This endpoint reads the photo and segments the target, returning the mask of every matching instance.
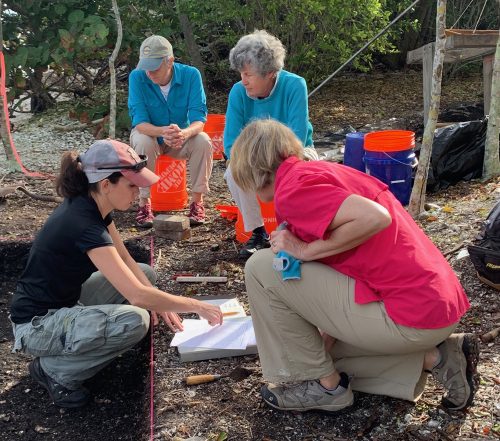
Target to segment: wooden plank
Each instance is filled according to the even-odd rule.
[[[447,63],[461,62],[466,61],[472,59],[478,59],[487,55],[494,53],[495,49],[493,48],[461,48],[457,49],[450,49],[445,52],[445,58],[444,62]]]
[[[495,49],[491,47],[486,48],[464,48],[448,49],[445,53],[445,58],[444,62],[447,63],[461,62],[466,61],[472,59],[483,57],[494,53]],[[406,64],[422,64],[423,58],[424,46],[414,50],[407,53],[407,57]],[[429,45],[433,45],[435,43],[429,43]]]
[[[498,35],[500,31],[494,29],[484,30],[462,29],[446,29],[445,32],[446,35],[479,35]]]
[[[493,67],[494,55],[490,55],[483,58],[483,84],[484,106],[484,114],[487,115],[489,114],[491,101],[491,87],[492,83]]]
[[[423,52],[425,47],[430,45],[434,45],[434,42],[432,42],[411,51],[407,52],[407,56],[406,61],[407,64],[418,64],[422,63],[423,57]]]
[[[495,47],[498,39],[498,32],[497,34],[487,35],[476,34],[466,35],[449,35],[446,39],[446,50],[450,49],[463,48],[480,48]]]
[[[218,283],[226,283],[228,279],[224,276],[178,276],[175,280],[180,283],[201,283],[205,282]]]

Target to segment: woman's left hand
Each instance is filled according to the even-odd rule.
[[[159,315],[167,325],[173,332],[183,331],[182,320],[178,314],[173,312],[161,312],[159,313],[152,311],[153,327],[159,324],[158,315]]]
[[[308,244],[299,239],[292,233],[288,230],[284,229],[286,230],[275,231],[271,233],[270,238],[271,249],[274,253],[278,253],[280,251],[284,251],[297,259],[304,260],[304,252]]]

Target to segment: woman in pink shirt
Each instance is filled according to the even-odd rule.
[[[303,162],[301,143],[287,127],[273,120],[260,120],[246,126],[233,146],[231,166],[236,183],[245,191],[255,191],[262,201],[274,201],[278,223],[288,227],[271,234],[271,249],[261,251],[249,260],[245,268],[246,282],[264,376],[269,380],[289,385],[265,385],[261,391],[264,402],[277,409],[302,411],[313,410],[337,411],[353,404],[353,390],[416,401],[422,394],[429,372],[447,389],[441,404],[452,410],[464,409],[471,404],[478,382],[476,370],[479,354],[478,340],[471,334],[453,334],[459,321],[469,307],[469,302],[455,274],[440,252],[421,230],[383,183],[354,169],[325,161]],[[283,256],[293,264],[294,274],[279,271]]]

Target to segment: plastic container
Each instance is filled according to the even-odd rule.
[[[237,219],[239,211],[238,207],[233,205],[216,205],[215,207],[220,213],[221,217],[227,219],[231,221]]]
[[[213,147],[213,159],[224,159],[223,152],[223,135],[225,124],[225,115],[221,114],[208,114],[207,119],[204,128],[204,132],[211,138]]]
[[[265,230],[269,234],[277,228],[277,224],[274,206],[274,202],[265,203],[259,200],[259,202],[261,209],[261,214],[263,218]],[[244,231],[244,227],[243,218],[240,211],[238,209],[238,215],[237,220],[235,225],[236,237],[237,241],[241,243],[245,243],[251,238],[252,232],[248,232]]]
[[[188,194],[186,188],[186,160],[177,160],[166,155],[159,155],[156,161],[155,173],[160,176],[160,180],[151,187],[151,203],[153,211],[171,211],[182,210],[187,206],[188,200]]]
[[[414,132],[408,131],[389,130],[385,131],[372,132],[365,135],[364,142],[364,160],[366,168],[366,173],[377,178],[388,185],[390,190],[403,205],[408,205],[411,193],[413,168],[418,164],[413,148],[415,144],[415,139]]]
[[[365,133],[356,132],[346,134],[346,137],[343,164],[351,167],[360,171],[365,172],[365,164],[363,160],[364,156],[364,141]]]

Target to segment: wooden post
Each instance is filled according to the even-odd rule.
[[[488,124],[485,145],[485,152],[483,166],[483,180],[485,180],[500,175],[499,140],[500,106],[500,38],[498,38],[492,69],[491,95]],[[486,96],[485,101],[486,104]]]
[[[494,55],[493,54],[483,57],[483,84],[484,106],[484,114],[488,115],[490,111],[491,93],[492,80],[493,70],[493,65]]]
[[[117,38],[113,52],[108,61],[110,73],[110,107],[109,130],[109,137],[113,139],[115,138],[116,119],[116,79],[115,66],[114,64],[121,46],[122,36],[122,25],[118,6],[116,0],[112,0],[112,5],[115,18],[117,25]]]
[[[433,63],[435,43],[434,42],[423,46],[423,59],[422,57],[423,65],[422,73],[423,75],[423,91],[424,113],[424,127],[427,125],[431,99],[431,93],[433,74]]]
[[[423,211],[424,207],[428,172],[432,151],[432,146],[439,112],[441,92],[441,84],[445,52],[446,38],[445,32],[446,24],[446,0],[438,0],[437,6],[436,29],[436,39],[432,78],[430,105],[427,122],[425,126],[422,144],[420,152],[419,163],[411,195],[409,207],[409,213],[415,218]]]

